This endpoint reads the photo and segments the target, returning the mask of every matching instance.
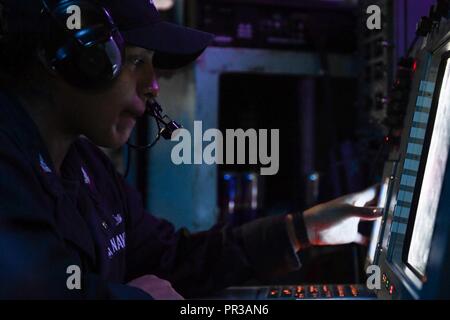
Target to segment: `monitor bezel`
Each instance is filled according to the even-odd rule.
[[[417,210],[426,164],[428,158],[429,150],[437,112],[443,79],[447,66],[450,62],[450,50],[442,54],[436,79],[436,88],[432,100],[424,141],[422,148],[422,153],[420,157],[420,162],[413,194],[407,227],[404,240],[402,254],[402,260],[405,265],[423,284],[427,279],[426,270],[424,275],[408,262],[408,258],[414,227]]]

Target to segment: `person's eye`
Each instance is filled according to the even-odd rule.
[[[127,59],[127,62],[128,64],[136,67],[145,64],[145,59],[140,57],[131,57]]]
[[[132,65],[139,66],[145,63],[145,60],[141,58],[136,58],[134,59],[133,59],[132,63],[134,64]]]

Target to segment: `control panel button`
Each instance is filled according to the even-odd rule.
[[[328,285],[323,285],[322,288],[322,292],[324,296],[324,297],[328,298],[332,298],[333,296],[332,292]]]
[[[389,294],[392,295],[394,294],[395,290],[395,289],[394,285],[390,285],[389,290]]]
[[[281,296],[284,297],[292,297],[293,291],[289,288],[284,288],[282,291]]]
[[[318,286],[312,285],[310,285],[308,289],[309,295],[313,298],[318,298],[319,296],[319,290]]]
[[[271,288],[269,291],[268,298],[278,298],[279,296],[279,290],[276,288]]]
[[[351,294],[353,297],[357,297],[359,295],[359,291],[357,287],[354,285],[350,285],[350,290]]]
[[[344,297],[346,296],[345,287],[344,285],[337,285],[336,288],[337,296],[340,297]]]
[[[297,286],[296,289],[295,293],[295,297],[299,299],[304,299],[305,297],[305,288],[302,286]]]

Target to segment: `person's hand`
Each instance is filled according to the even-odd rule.
[[[127,285],[138,288],[142,290],[151,295],[154,299],[159,300],[183,300],[184,298],[174,290],[170,282],[163,279],[161,279],[154,275],[147,275],[140,277],[131,281]]]
[[[377,194],[377,185],[360,192],[344,196],[326,203],[317,205],[303,212],[304,221],[310,243],[313,245],[335,245],[351,243],[353,242],[363,244],[367,244],[367,239],[358,232],[358,225],[361,220],[375,220],[382,215],[382,209],[374,207],[363,207],[367,204],[372,204]]]

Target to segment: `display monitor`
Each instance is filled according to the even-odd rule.
[[[406,264],[418,275],[423,279],[426,278],[426,270],[437,212],[448,158],[450,141],[450,65],[448,56],[442,61],[440,74],[442,77],[440,83],[440,90],[435,92],[440,95],[437,104],[436,111],[432,113],[429,124],[429,132],[426,138],[423,156],[421,160],[421,184],[419,181],[415,191],[418,195],[412,205],[413,223],[409,228],[409,234],[407,234],[406,248]]]

